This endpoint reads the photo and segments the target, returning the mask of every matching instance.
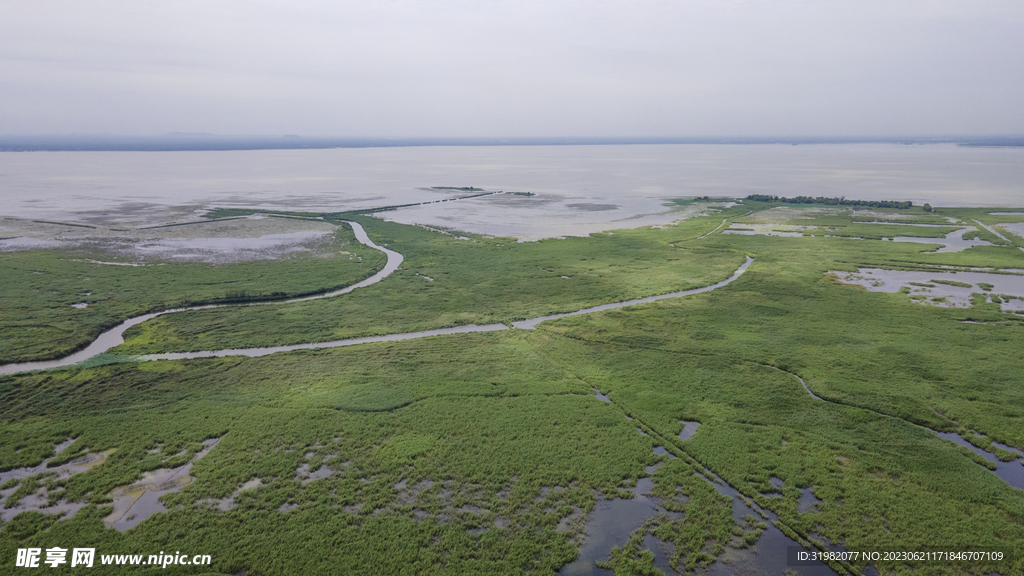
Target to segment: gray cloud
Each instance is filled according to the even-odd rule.
[[[353,136],[611,136],[835,134],[855,135],[1024,133],[1024,4],[1017,1],[687,2],[414,1],[366,2],[139,2],[38,0],[7,5],[0,26],[0,133],[99,133],[147,134],[174,131],[238,134],[285,134]]]

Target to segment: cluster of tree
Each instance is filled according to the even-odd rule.
[[[893,201],[849,200],[844,197],[821,197],[799,196],[788,198],[771,195],[757,194],[751,194],[746,197],[747,200],[751,200],[765,202],[778,202],[798,204],[811,204],[816,203],[830,205],[859,206],[882,208],[907,209],[913,206],[911,201]]]

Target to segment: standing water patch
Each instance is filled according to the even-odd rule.
[[[32,511],[47,514],[65,514],[69,517],[88,504],[82,502],[68,502],[63,499],[52,504],[46,487],[40,482],[38,488],[31,493],[22,496],[13,501],[14,495],[22,486],[22,482],[28,482],[30,478],[42,474],[55,477],[59,480],[87,471],[103,463],[117,449],[113,449],[100,453],[86,453],[64,464],[53,467],[47,467],[52,458],[47,459],[35,466],[11,469],[0,473],[0,486],[9,486],[0,492],[0,518],[4,522],[9,521],[22,512]],[[54,446],[55,457],[73,443],[74,439],[70,438]]]
[[[1003,312],[1011,312],[1024,309],[1024,275],[974,272],[914,271],[890,270],[872,268],[859,268],[857,272],[831,271],[827,273],[836,276],[842,283],[861,286],[872,292],[907,292],[914,301],[936,305],[959,307],[970,307],[973,293],[984,293],[989,301],[999,303]]]
[[[691,439],[696,432],[701,423],[693,421],[683,421],[683,426],[682,430],[679,434],[679,438],[684,441]]]
[[[770,510],[760,508],[756,510],[739,498],[739,492],[715,476],[716,481],[700,476],[715,487],[718,492],[732,499],[734,521],[741,522],[749,515],[760,518],[762,512],[766,517],[767,527],[752,548],[735,549],[727,547],[725,553],[713,564],[708,569],[706,576],[733,576],[737,574],[765,575],[794,574],[801,576],[829,576],[837,574],[831,567],[820,561],[798,566],[790,566],[788,559],[789,550],[795,547],[803,550],[799,543],[785,535],[772,521],[778,521],[777,515]]]
[[[613,571],[597,568],[596,562],[609,560],[609,554],[613,547],[624,545],[634,531],[642,526],[644,522],[658,514],[672,514],[681,517],[679,513],[671,513],[660,506],[654,498],[647,495],[653,488],[654,484],[652,478],[639,479],[634,490],[635,496],[631,499],[602,500],[596,503],[595,509],[588,514],[584,529],[586,536],[576,560],[562,568],[559,573],[562,576],[613,576]]]
[[[822,500],[818,499],[813,493],[813,486],[808,487],[803,489],[797,503],[798,512],[801,513],[817,512],[817,505],[821,504]]]
[[[188,474],[194,463],[207,454],[221,439],[203,440],[204,447],[191,461],[179,467],[171,469],[161,469],[144,473],[142,479],[135,484],[114,489],[111,495],[113,500],[114,510],[104,521],[106,525],[122,532],[134,527],[153,514],[168,510],[158,499],[165,494],[178,491],[196,479]]]

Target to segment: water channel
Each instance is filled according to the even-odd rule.
[[[998,477],[1009,485],[1024,491],[1024,453],[1012,447],[995,442],[991,443],[997,447],[1017,455],[1015,459],[1005,462],[998,459],[996,455],[972,444],[956,433],[939,432],[928,428],[924,428],[940,437],[970,449],[990,462],[996,464],[996,469],[992,471]],[[791,372],[787,372],[799,380],[806,392],[813,398],[826,402],[830,401],[814,394],[809,388],[803,378]]]
[[[266,347],[142,355],[133,357],[140,361],[235,356],[257,357],[275,353],[304,349],[332,348],[374,342],[396,341],[421,338],[439,335],[504,330],[510,329],[505,324],[471,325],[466,325],[415,332],[381,335],[333,341]],[[222,304],[174,309],[143,315],[127,320],[116,327],[103,333],[85,349],[58,360],[21,363],[0,366],[0,375],[34,370],[58,368],[76,364],[124,343],[123,334],[128,328],[162,315],[172,313],[235,306],[239,304]],[[753,258],[747,256],[745,262],[727,279],[710,286],[596,306],[576,311],[513,322],[514,328],[531,329],[543,321],[576,315],[619,308],[665,299],[692,295],[710,291],[725,286],[739,278],[753,262]],[[278,301],[240,304],[244,306],[299,302],[336,296],[379,282],[398,269],[404,257],[396,252],[374,244],[358,223],[345,221],[352,227],[358,241],[367,246],[384,252],[387,256],[387,261],[383,269],[367,279],[342,289],[312,296]]]
[[[602,500],[587,519],[585,538],[577,560],[561,569],[563,575],[612,573],[596,567],[596,560],[604,560],[612,547],[626,542],[630,533],[656,514],[674,514],[663,509],[649,493],[654,486],[651,477],[638,480],[633,499]],[[793,567],[787,560],[787,552],[800,545],[770,523],[752,549],[731,549],[707,570],[707,575],[722,575],[738,573],[775,574],[788,570],[807,576],[836,573],[824,563]],[[179,489],[191,479],[188,475],[190,463],[178,469],[162,471],[174,477],[148,478],[115,494],[115,513],[105,520],[119,531],[130,528],[150,515],[164,510],[158,499],[161,494]],[[139,360],[179,359],[239,355],[260,356],[290,350],[339,347],[371,342],[394,341],[448,334],[502,330],[509,329],[505,324],[471,325],[416,332],[274,347],[147,355],[135,358]],[[121,344],[125,329],[161,315],[182,311],[215,308],[234,305],[209,305],[168,310],[135,317],[102,334],[84,350],[58,360],[0,366],[0,374],[73,365]],[[596,306],[576,311],[513,322],[514,328],[533,329],[543,321],[702,293],[725,286],[739,278],[754,260],[747,255],[746,261],[727,279],[705,287]],[[314,296],[278,301],[284,303],[337,296],[381,281],[397,269],[403,260],[402,255],[373,243],[360,225],[348,221],[360,243],[387,254],[387,262],[383,269],[365,280],[342,289]],[[968,447],[997,465],[996,474],[1010,485],[1024,489],[1024,469],[1019,458],[1010,462],[1000,462],[994,455],[972,445],[956,434],[936,433],[941,437]],[[735,489],[711,474],[715,480],[705,478],[722,494],[732,499],[734,518],[739,521],[749,515],[778,519],[770,510],[746,504]],[[1003,290],[1013,293],[1021,280],[1020,276],[960,272],[958,278],[977,284],[984,280]],[[669,545],[648,534],[643,545],[655,554],[655,565],[667,574],[673,573],[668,563],[672,551]],[[802,494],[799,503],[801,511],[811,511],[819,501],[808,487]],[[691,438],[700,423],[686,422],[680,436],[681,441]],[[812,398],[826,401],[813,393],[799,376],[794,375]],[[211,441],[193,461],[205,455],[216,443]],[[860,274],[890,274],[898,272],[861,270]],[[595,390],[597,399],[607,402],[612,400]],[[899,273],[907,274],[936,276],[935,272]],[[884,291],[896,291],[902,282],[896,281],[897,288],[886,285]],[[826,547],[837,550],[841,547],[824,541]],[[874,284],[867,289],[880,289],[885,284]],[[847,282],[864,278],[846,277]],[[272,303],[262,302],[247,305],[264,305]],[[943,290],[956,286],[942,285]],[[871,278],[866,284],[878,282]],[[667,452],[660,447],[659,455]],[[117,507],[119,496],[123,503]]]
[[[591,307],[572,312],[551,315],[514,322],[512,324],[514,328],[532,329],[542,322],[576,315],[585,314],[619,308],[671,298],[693,295],[714,290],[727,285],[739,278],[747,269],[754,260],[748,255],[745,262],[727,279],[712,285],[699,288],[613,303]]]
[[[965,239],[965,235],[978,229],[960,224],[929,224],[898,222],[857,222],[861,224],[890,225],[945,228],[953,227],[957,228],[942,237],[908,236],[881,237],[881,241],[889,241],[937,245],[941,246],[934,253],[960,252],[976,246],[993,246],[990,242],[977,238]],[[815,226],[768,224],[734,223],[720,233],[724,234],[793,237],[817,236],[834,237],[864,241],[863,237],[849,236],[835,236],[822,232],[823,228]],[[978,226],[991,232],[1008,243],[1013,243],[993,228],[977,222]],[[1024,224],[1001,224],[1000,226],[1013,230],[1012,226],[1024,226]]]
[[[138,316],[127,320],[115,327],[99,335],[92,343],[82,350],[57,360],[0,365],[0,374],[8,374],[26,371],[55,368],[73,365],[93,357],[123,343],[123,334],[129,328],[160,316],[173,313],[236,306],[252,306],[299,302],[336,296],[348,293],[356,289],[374,284],[382,280],[398,269],[404,259],[401,254],[377,245],[371,241],[362,226],[354,222],[344,221],[351,226],[358,241],[367,246],[385,253],[387,257],[386,265],[375,274],[359,282],[341,289],[316,295],[270,302],[261,302],[241,304],[216,304],[172,309]],[[196,353],[200,356],[179,356],[185,358],[230,355],[222,353],[232,351],[211,351]],[[280,351],[309,347],[332,347],[323,342],[316,345],[300,345],[296,347],[282,347]],[[166,355],[154,355],[142,359],[163,359]],[[248,354],[261,355],[272,352]],[[234,353],[244,355],[243,350]],[[251,349],[255,350],[271,350],[269,349]]]
[[[708,470],[701,478],[709,482],[718,492],[732,501],[733,520],[742,524],[749,515],[759,519],[766,519],[767,525],[754,546],[740,549],[727,546],[725,551],[704,573],[708,576],[728,576],[740,573],[760,576],[777,575],[787,571],[802,576],[830,576],[837,573],[824,562],[807,562],[803,565],[795,565],[789,557],[790,550],[803,550],[800,544],[787,536],[771,522],[779,519],[772,511],[746,504],[737,490]],[[659,499],[649,494],[654,488],[654,480],[649,477],[638,480],[631,499],[600,500],[588,515],[585,524],[585,537],[576,560],[560,569],[559,576],[613,576],[613,571],[598,567],[596,562],[609,561],[611,548],[624,545],[634,531],[642,527],[646,521],[662,514],[672,519],[684,519],[683,513],[669,511],[662,507]],[[670,560],[674,553],[674,544],[662,541],[648,532],[641,548],[654,553],[654,566],[667,575],[678,574],[671,566]],[[813,494],[811,488],[806,488],[799,501],[805,512],[813,511],[814,505],[820,501]],[[656,446],[653,453],[666,456],[670,459],[676,458],[662,446]],[[646,468],[647,474],[653,474],[664,462]],[[823,545],[834,550],[843,549],[824,540]],[[687,426],[694,431],[697,426]]]

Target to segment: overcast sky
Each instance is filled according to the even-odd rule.
[[[1024,3],[1020,0],[695,1],[419,0],[358,1],[127,1],[34,0],[5,2],[0,23],[0,134],[208,132],[222,134],[293,134],[315,136],[669,136],[1024,134]]]

